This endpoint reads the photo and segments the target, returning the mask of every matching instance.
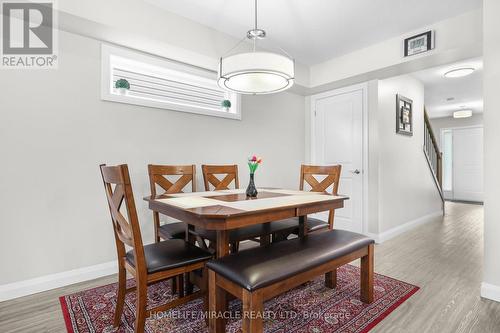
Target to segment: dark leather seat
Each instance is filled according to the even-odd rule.
[[[298,218],[292,218],[284,220],[272,223],[279,223],[282,230],[277,230],[279,239],[283,239],[291,234],[299,234],[299,222]],[[307,228],[308,232],[312,232],[320,230],[325,230],[329,228],[329,223],[322,220],[307,217]]]
[[[168,223],[160,226],[158,230],[159,234],[160,235],[162,239],[185,239],[185,236],[186,224],[182,222],[176,222],[174,223]]]
[[[147,269],[148,274],[184,266],[197,263],[212,258],[211,254],[191,244],[179,239],[172,239],[144,246],[144,251]],[[134,251],[129,251],[126,255],[126,259],[131,265],[135,267]]]
[[[323,229],[328,229],[329,227],[329,223],[322,220],[307,217],[307,226],[308,232],[312,232]]]
[[[230,231],[229,238],[230,242],[233,242],[246,240],[259,237],[263,235],[269,235],[273,233],[283,231],[287,231],[291,233],[297,228],[298,222],[294,225],[286,220],[281,221],[273,222],[266,224],[258,224],[236,229]],[[212,230],[196,229],[197,233],[203,238],[212,241],[216,242],[216,232]]]
[[[226,257],[208,262],[207,267],[229,280],[250,291],[256,290],[286,279],[295,275],[309,270],[374,243],[372,239],[360,234],[342,230],[332,230],[327,232],[308,235],[303,238],[299,238],[271,244],[266,246],[244,250]]]

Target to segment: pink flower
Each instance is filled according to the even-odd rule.
[[[253,162],[257,161],[257,157],[254,155],[253,154],[251,161]]]

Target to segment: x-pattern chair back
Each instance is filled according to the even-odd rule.
[[[164,192],[159,194],[169,194],[182,193],[187,186],[191,183],[191,191],[196,192],[196,165],[149,165],[148,167],[149,178],[150,180],[151,196],[153,197],[157,196],[157,186],[161,188]],[[155,236],[155,240],[159,243],[160,239],[159,229],[160,227],[160,217],[158,212],[153,211],[153,216]],[[176,181],[166,178],[175,176],[180,176]]]
[[[337,196],[341,170],[341,165],[327,166],[321,166],[301,165],[301,171],[300,190],[304,190],[305,182],[311,187],[311,192],[328,192],[329,187],[332,187],[332,194]],[[316,176],[325,176],[322,180],[318,180]]]
[[[214,190],[226,190],[230,189],[230,185],[234,182],[234,188],[237,189],[239,188],[238,170],[238,165],[202,165],[202,170],[205,188],[206,191],[211,191],[210,187],[212,186]],[[219,175],[220,175],[224,178],[221,179]]]
[[[341,165],[325,166],[320,166],[302,165],[301,169],[300,190],[304,190],[304,186],[306,182],[311,188],[310,191],[313,192],[324,192],[328,193],[328,189],[332,186],[332,190],[330,194],[334,195],[338,195],[338,190],[341,173]],[[333,229],[334,213],[334,209],[329,212],[328,224],[329,222],[330,229]],[[323,180],[318,180],[317,176],[324,176]]]
[[[151,196],[157,196],[157,186],[163,189],[164,193],[162,194],[172,194],[184,192],[185,187],[191,183],[191,191],[196,192],[196,165],[181,165],[177,166],[173,165],[148,165],[149,179],[150,177]],[[176,180],[169,180],[167,176],[181,176]]]
[[[113,225],[118,256],[119,260],[125,258],[126,253],[125,244],[134,249],[137,260],[137,270],[146,270],[144,259],[143,245],[135,203],[127,165],[107,166],[103,164],[100,167],[105,189],[105,191]],[[127,213],[127,218],[120,211],[124,202]]]

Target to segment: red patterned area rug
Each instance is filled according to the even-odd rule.
[[[338,269],[337,278],[337,288],[333,290],[325,287],[323,278],[319,277],[313,281],[292,290],[265,303],[264,323],[266,332],[367,332],[418,290],[416,286],[375,273],[375,300],[370,306],[359,301],[359,268],[351,265],[346,265]],[[112,325],[116,299],[117,284],[112,284],[61,297],[60,300],[68,332],[73,333],[96,332],[114,332]],[[156,332],[207,332],[201,300],[197,300],[147,319],[145,331],[149,333]],[[169,282],[162,282],[149,287],[148,294],[149,307],[159,305],[173,298]],[[121,326],[117,332],[133,332],[135,314],[135,293],[127,294]],[[241,313],[241,304],[239,300],[235,300],[230,303],[231,317],[228,321],[227,332],[240,332],[241,323],[237,316]]]

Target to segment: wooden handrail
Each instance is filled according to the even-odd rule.
[[[444,196],[442,190],[442,184],[443,162],[442,153],[441,153],[429,119],[426,109],[424,107],[424,152],[426,157],[440,194],[441,198],[444,203]]]
[[[432,128],[427,112],[425,108],[424,109],[424,119],[425,123],[430,135],[432,143],[436,152],[440,153],[440,150],[438,145]]]

